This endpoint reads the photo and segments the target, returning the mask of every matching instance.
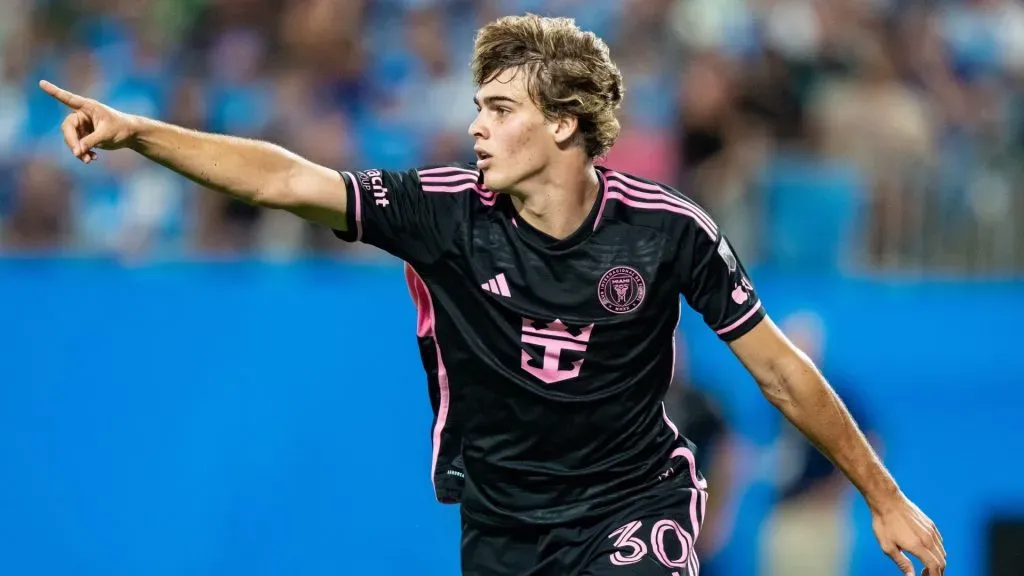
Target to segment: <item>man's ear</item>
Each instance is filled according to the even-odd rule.
[[[566,115],[560,117],[551,124],[551,131],[556,143],[561,146],[570,142],[577,133],[578,121],[576,117],[571,115]]]

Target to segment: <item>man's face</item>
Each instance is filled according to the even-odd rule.
[[[499,192],[514,189],[518,184],[540,172],[546,166],[549,155],[557,148],[553,131],[554,124],[546,120],[541,112],[531,99],[526,89],[526,75],[525,71],[507,70],[478,89],[475,99],[479,112],[468,130],[474,140],[478,168],[483,172],[485,188]]]

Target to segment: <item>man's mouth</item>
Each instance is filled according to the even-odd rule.
[[[477,159],[477,166],[481,168],[488,164],[491,158],[490,154],[484,151],[480,150],[475,150],[476,155]]]

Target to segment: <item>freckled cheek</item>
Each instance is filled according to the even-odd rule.
[[[518,148],[523,149],[528,149],[532,141],[531,133],[527,130],[521,130],[517,135],[515,143]]]
[[[512,152],[524,162],[531,162],[536,155],[536,145],[535,134],[526,126],[522,126],[515,134],[511,140]]]

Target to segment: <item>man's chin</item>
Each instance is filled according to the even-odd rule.
[[[483,186],[488,189],[497,193],[501,193],[505,183],[499,178],[494,176],[493,172],[483,171]]]

